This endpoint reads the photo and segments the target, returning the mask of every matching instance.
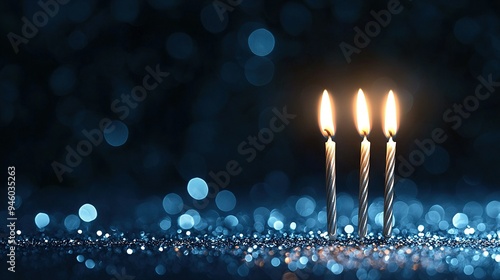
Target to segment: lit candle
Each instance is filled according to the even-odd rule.
[[[319,118],[320,128],[323,135],[328,140],[325,142],[326,156],[326,183],[327,205],[327,227],[329,238],[333,239],[336,238],[336,229],[337,225],[336,214],[336,181],[335,158],[336,144],[333,140],[334,130],[332,107],[332,103],[330,96],[326,90],[324,90],[321,101]]]
[[[358,233],[360,238],[364,238],[367,234],[367,219],[368,197],[369,171],[370,167],[370,142],[366,139],[370,131],[370,124],[368,108],[363,91],[359,89],[357,97],[356,107],[357,115],[357,128],[359,133],[363,138],[361,145],[360,171],[359,200],[358,223]]]
[[[395,160],[396,144],[392,138],[396,133],[398,124],[395,98],[392,89],[388,95],[385,111],[384,133],[389,140],[386,147],[386,157],[385,180],[384,205],[384,218],[383,233],[385,237],[391,237],[393,222],[393,211],[394,189],[394,178]]]

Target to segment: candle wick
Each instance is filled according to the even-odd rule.
[[[332,137],[333,136],[328,129],[324,129],[324,130],[328,135],[328,137]]]

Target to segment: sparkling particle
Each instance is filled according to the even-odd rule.
[[[347,225],[344,227],[344,231],[348,234],[352,234],[354,231],[354,227],[351,225]]]
[[[494,258],[497,263],[500,263],[500,254],[499,254],[494,257],[496,258]]]
[[[279,221],[275,221],[273,225],[273,226],[275,230],[279,230],[283,229],[284,225],[282,221],[278,220]]]

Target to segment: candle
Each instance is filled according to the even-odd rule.
[[[361,145],[360,172],[359,197],[358,226],[358,233],[360,238],[364,238],[367,234],[367,219],[368,197],[369,171],[370,167],[370,142],[366,139],[370,131],[370,124],[368,108],[363,91],[359,89],[357,97],[356,107],[357,115],[357,128],[359,133],[363,138]]]
[[[385,180],[384,205],[384,218],[383,233],[385,237],[391,237],[392,232],[393,220],[394,183],[394,175],[395,161],[396,143],[394,142],[392,137],[397,133],[397,118],[395,98],[392,89],[388,95],[385,111],[384,133],[389,140],[388,140],[386,148],[386,157]]]
[[[335,158],[336,144],[332,139],[334,133],[334,129],[332,107],[330,96],[326,90],[324,90],[321,101],[319,118],[320,128],[323,135],[328,140],[325,142],[326,158],[326,183],[327,205],[327,230],[330,239],[336,239],[336,234],[337,221],[336,218],[336,181]]]

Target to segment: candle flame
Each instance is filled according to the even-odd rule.
[[[324,137],[331,137],[333,136],[335,132],[333,118],[332,105],[332,101],[329,94],[326,88],[323,92],[323,93],[320,105],[319,122],[321,131]]]
[[[357,127],[358,131],[361,136],[366,136],[369,134],[370,130],[370,126],[369,113],[367,104],[363,91],[359,89],[357,97],[356,108],[357,116],[356,121],[357,119]]]
[[[392,90],[390,90],[387,97],[385,113],[384,134],[385,134],[387,138],[389,138],[395,135],[397,131],[398,127],[397,108],[394,94]]]

